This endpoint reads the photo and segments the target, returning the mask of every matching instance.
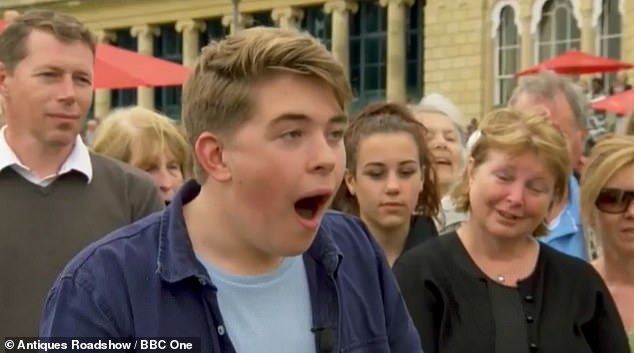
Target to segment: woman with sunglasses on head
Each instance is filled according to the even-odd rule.
[[[431,157],[425,143],[425,129],[414,117],[406,106],[394,103],[375,103],[367,106],[353,119],[344,136],[347,160],[346,173],[333,206],[334,208],[360,217],[383,250],[390,266],[405,251],[438,234],[432,219],[438,212],[439,202],[434,172],[430,167]]]
[[[552,206],[563,197],[571,168],[565,137],[546,116],[530,115],[508,109],[493,111],[481,121],[480,137],[474,145],[461,180],[452,194],[458,210],[469,212],[470,216],[456,231],[428,241],[404,254],[393,268],[409,311],[419,332],[425,353],[629,353],[626,335],[614,303],[602,279],[587,262],[564,254],[535,239],[548,233],[548,226],[545,220]]]
[[[584,222],[593,231],[599,246],[598,257],[593,264],[606,283],[612,295],[629,336],[630,347],[634,352],[634,136],[610,136],[601,140],[594,146],[581,181],[581,209]]]

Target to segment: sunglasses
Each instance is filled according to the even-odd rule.
[[[611,188],[603,188],[600,192],[595,202],[596,207],[601,211],[605,213],[616,214],[624,213],[634,201],[634,190],[626,190]]]

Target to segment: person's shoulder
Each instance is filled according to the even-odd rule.
[[[546,263],[546,272],[558,272],[560,274],[556,278],[565,278],[569,280],[576,278],[576,282],[584,283],[593,282],[600,280],[600,276],[595,269],[590,263],[583,259],[563,253],[547,245],[540,242],[540,251]]]
[[[426,215],[418,214],[416,214],[411,217],[411,224],[415,226],[424,227],[434,227],[435,229],[435,224],[433,219],[430,217]]]
[[[110,180],[120,180],[129,183],[137,183],[149,185],[153,185],[153,183],[148,175],[142,171],[118,160],[99,154],[92,152],[90,154],[91,160],[95,173],[103,174]]]
[[[157,264],[152,258],[158,257],[159,237],[161,218],[164,212],[157,212],[112,232],[85,247],[68,263],[60,275],[60,279],[69,278],[80,278],[94,283],[105,280],[112,279],[116,272],[130,274],[138,270],[143,266]]]
[[[539,242],[540,250],[541,254],[548,262],[552,263],[556,263],[558,268],[564,268],[568,270],[588,267],[592,267],[588,262],[582,259],[569,255],[558,250],[543,242]]]
[[[361,243],[373,244],[375,243],[374,239],[366,225],[359,217],[335,210],[328,210],[324,215],[321,224],[321,228],[332,236],[333,240],[337,243],[346,242],[354,242],[357,246]]]
[[[362,222],[358,217],[347,214],[339,211],[333,210],[329,210],[325,212],[320,226],[332,232],[341,233],[353,233],[366,230]]]
[[[438,261],[444,262],[447,260],[446,253],[455,251],[454,247],[455,247],[458,241],[457,235],[454,231],[443,235],[431,238],[420,244],[406,251],[399,258],[397,262],[411,266],[417,266],[423,263],[428,263]],[[451,249],[450,251],[446,250]]]
[[[364,223],[357,217],[339,211],[329,210],[324,215],[320,227],[320,240],[329,242],[335,245],[344,255],[378,253],[378,246]]]

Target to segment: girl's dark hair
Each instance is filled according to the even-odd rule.
[[[407,133],[411,135],[417,146],[421,171],[423,178],[423,190],[419,195],[415,212],[433,218],[437,216],[440,204],[440,200],[436,184],[436,174],[431,164],[431,158],[425,139],[426,129],[413,115],[411,111],[404,105],[396,103],[373,103],[368,105],[355,116],[345,133],[344,138],[347,161],[347,171],[356,176],[357,168],[357,160],[360,142],[366,137],[379,133]],[[333,203],[333,209],[359,216],[359,207],[356,197],[350,193],[344,181],[340,187]]]

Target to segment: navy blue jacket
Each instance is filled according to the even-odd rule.
[[[195,257],[185,224],[182,207],[199,193],[200,186],[190,181],[179,192],[167,208],[105,237],[85,249],[73,259],[56,281],[47,298],[40,328],[40,337],[106,337],[123,338],[146,337],[201,337],[202,352],[235,352],[225,331],[214,286],[202,264]],[[339,213],[328,212],[324,217],[315,240],[304,256],[311,297],[314,327],[321,330],[316,335],[317,352],[378,353],[422,353],[419,337],[405,306],[392,273],[380,249],[358,219]]]

